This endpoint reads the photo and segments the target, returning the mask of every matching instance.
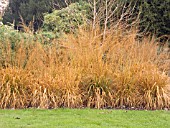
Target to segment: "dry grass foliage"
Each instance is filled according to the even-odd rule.
[[[22,42],[22,41],[16,45],[15,51],[10,49],[10,43],[7,43],[0,46],[1,51],[0,60],[0,108],[26,108],[30,107],[43,108],[55,108],[59,107],[80,108],[84,107],[101,108],[113,107],[116,108],[131,108],[131,107],[143,109],[161,109],[170,107],[170,99],[166,87],[167,83],[166,66],[159,67],[162,61],[162,55],[157,55],[157,47],[153,42],[155,41],[146,39],[142,42],[138,42],[135,40],[136,34],[133,30],[126,33],[121,30],[111,31],[106,35],[104,42],[103,41],[101,32],[97,32],[80,29],[78,35],[72,35],[74,34],[67,35],[56,43],[55,41],[50,45],[44,45],[38,42],[34,42],[29,44]]]

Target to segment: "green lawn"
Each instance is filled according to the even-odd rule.
[[[170,128],[170,111],[130,111],[120,110],[105,110],[83,109],[65,109],[49,110],[45,110],[30,109],[26,110],[0,110],[0,128]]]

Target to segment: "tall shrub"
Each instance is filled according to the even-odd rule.
[[[65,8],[64,8],[60,10],[55,10],[51,13],[47,14],[44,15],[44,19],[43,30],[45,32],[51,32],[55,34],[57,38],[58,37],[63,33],[66,33],[75,32],[76,28],[78,28],[78,26],[85,24],[87,20],[88,14],[90,7],[91,6],[87,3],[85,2],[82,2],[78,3],[74,3]]]

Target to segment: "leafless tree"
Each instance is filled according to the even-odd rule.
[[[129,1],[128,5],[126,1],[124,1],[124,2],[120,0],[85,0],[91,5],[92,13],[92,18],[91,16],[92,22],[92,28],[95,33],[96,28],[100,26],[102,31],[102,40],[101,45],[102,45],[106,37],[106,36],[110,29],[115,29],[121,26],[122,26],[125,28],[129,28],[135,25],[138,23],[139,15],[136,15],[135,12],[136,3],[133,1]],[[55,2],[55,5],[60,8],[61,8],[61,3],[62,3],[66,6],[67,6],[72,3],[79,1],[77,0],[57,0],[57,2]]]
[[[113,29],[117,28],[121,25],[122,25],[126,28],[133,26],[138,22],[139,16],[133,14],[137,13],[135,11],[136,3],[129,2],[129,4],[125,3],[127,2],[122,2],[118,0],[89,0],[88,2],[91,4],[93,12],[93,21],[92,28],[95,29],[96,29],[96,26],[102,26],[103,34],[103,39],[102,43],[103,43],[105,39],[109,29],[107,28],[109,27]],[[131,24],[127,24],[129,23],[130,20],[131,22]]]

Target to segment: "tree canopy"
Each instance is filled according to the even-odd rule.
[[[150,1],[151,0],[145,0],[142,6],[142,8],[140,18],[141,22],[140,23],[140,31],[144,33],[145,34],[149,33],[156,34],[157,37],[160,37],[164,35],[170,35],[170,0],[166,0],[162,1],[158,0],[154,0]]]
[[[102,23],[104,24],[106,9],[105,10],[106,5],[104,4],[109,3],[110,5],[108,6],[113,12],[116,7],[120,8],[113,14],[113,16],[112,17],[118,19],[121,18],[121,17],[124,12],[124,17],[122,21],[127,20],[131,14],[129,14],[133,11],[133,16],[138,16],[139,11],[140,12],[140,16],[139,31],[146,35],[150,34],[154,34],[158,37],[160,37],[164,35],[170,35],[170,5],[170,0],[166,0],[162,1],[158,0],[117,0],[113,2],[110,0],[96,0],[97,4],[96,5],[96,10],[102,10],[98,13],[103,13],[100,17]],[[52,13],[54,8],[60,10],[65,7],[67,6],[68,7],[71,3],[83,1],[90,2],[88,3],[93,4],[93,1],[87,0],[9,0],[9,5],[3,17],[3,22],[4,24],[11,23],[15,23],[15,26],[18,27],[20,22],[22,21],[21,16],[23,18],[25,23],[29,25],[29,22],[34,20],[34,25],[35,29],[36,29],[43,25],[44,17],[43,18],[44,13],[48,12]],[[109,22],[110,25],[110,21],[114,22],[115,20],[111,19]],[[129,9],[129,8],[133,10],[131,11],[125,11]],[[93,15],[93,12],[89,13],[89,14]],[[129,20],[129,24],[131,24],[131,20]],[[112,12],[109,13],[112,14]],[[166,39],[168,38],[163,38]]]
[[[10,0],[9,3],[9,5],[3,17],[3,23],[6,24],[9,22],[10,23],[15,23],[15,26],[18,26],[21,21],[21,17],[23,18],[25,23],[28,24],[29,22],[34,20],[34,27],[37,28],[42,25],[43,19],[43,13],[52,11],[52,0],[20,0]]]

